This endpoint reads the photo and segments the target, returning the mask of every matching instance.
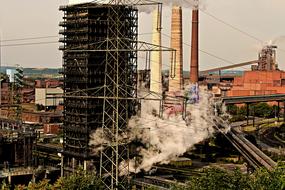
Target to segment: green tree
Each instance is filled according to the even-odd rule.
[[[10,189],[10,185],[9,185],[4,181],[6,180],[3,180],[1,186],[1,190],[9,190]]]
[[[252,177],[253,178],[252,189],[265,190],[285,190],[285,166],[283,165],[279,165],[275,170],[271,171],[264,169],[257,170]]]
[[[228,105],[227,108],[228,113],[232,115],[237,115],[238,114],[238,110],[239,110],[238,106],[234,105]]]
[[[202,176],[197,177],[193,177],[187,182],[186,187],[179,187],[176,189],[183,188],[181,189],[202,190],[238,190],[249,189],[250,187],[250,182],[247,175],[242,173],[238,170],[231,172],[222,169],[216,168],[210,168],[204,170]]]
[[[266,103],[258,103],[258,104],[251,106],[250,107],[251,115],[253,115],[253,108],[254,110],[254,115],[260,117],[269,117],[273,112],[274,111],[272,106],[271,106]]]
[[[62,178],[58,180],[59,181],[55,184],[58,188],[59,186],[61,190],[103,190],[103,187],[101,181],[97,176],[95,173],[83,171],[84,170],[79,170],[74,174],[67,177]]]
[[[30,182],[28,186],[23,185],[19,185],[14,189],[17,190],[103,190],[102,182],[101,182],[100,178],[98,178],[96,174],[92,172],[87,172],[80,169],[74,174],[67,177],[63,177],[58,179],[55,183],[56,184],[50,184],[49,180],[45,179],[37,183],[31,182]],[[3,182],[1,186],[1,190],[9,190],[11,186],[5,185],[7,184]]]

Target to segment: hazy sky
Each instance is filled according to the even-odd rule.
[[[285,0],[206,0],[206,7],[204,11],[241,30],[246,32],[259,39],[265,42],[285,35]],[[67,4],[67,0],[0,0],[0,31],[2,40],[13,39],[47,36],[57,36],[59,28],[58,24],[62,16],[58,9],[59,5]],[[256,40],[245,35],[218,21],[201,11],[200,14],[200,49],[232,62],[238,63],[257,59],[258,51],[262,44]],[[2,47],[2,65],[12,65],[19,64],[25,67],[60,67],[62,63],[61,53],[58,49],[59,43],[54,43],[50,44],[45,44],[25,46],[6,46]],[[228,65],[230,64],[200,52],[200,67],[202,70],[214,67]],[[165,35],[170,35],[170,25],[171,11],[169,7],[164,7],[163,18],[163,46],[169,46],[170,39]],[[184,44],[190,44],[191,10],[185,7],[183,10],[184,22],[183,20],[184,40]],[[151,33],[151,28],[150,20],[152,16],[144,13],[140,14],[139,29],[139,33]],[[44,39],[19,41],[2,42],[2,45],[13,44],[18,44],[34,42],[54,42],[58,41],[58,37]],[[189,71],[189,62],[190,50],[188,45],[184,45],[184,69]],[[285,70],[285,51],[278,50],[278,62],[281,68]],[[280,48],[285,50],[285,40],[280,39],[277,44]],[[141,35],[140,38],[151,43],[151,35]],[[169,54],[164,54],[164,64],[168,64]]]

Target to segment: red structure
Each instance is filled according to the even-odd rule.
[[[232,88],[227,92],[227,96],[244,96],[259,95],[278,94],[285,93],[285,71],[273,70],[271,71],[245,71],[243,76],[239,77],[235,77],[234,80]]]
[[[53,123],[51,124],[44,124],[44,134],[57,134],[59,133],[62,126],[62,124]]]
[[[278,66],[276,63],[276,50],[277,46],[271,45],[266,45],[261,51],[258,56],[258,64],[252,66],[252,71],[245,71],[243,76],[239,77],[235,77],[231,89],[226,92],[226,96],[249,96],[260,95],[281,94],[285,94],[285,72],[278,70]],[[223,90],[222,88],[219,89]]]
[[[199,11],[198,9],[192,11],[192,34],[191,51],[191,55],[190,78],[190,82],[193,83],[197,83],[198,81],[198,70],[199,66],[198,62],[199,60],[199,56],[198,51],[199,53],[199,46],[198,48],[199,42]]]
[[[63,85],[63,82],[59,80],[55,79],[46,79],[44,80],[35,80],[35,87],[38,88],[55,88]]]

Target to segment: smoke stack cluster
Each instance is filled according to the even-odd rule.
[[[150,91],[161,94],[162,92],[162,62],[161,51],[153,51],[151,54],[151,62],[150,87]],[[159,46],[161,46],[161,13],[159,9],[157,9],[153,11],[153,27],[152,31],[153,33],[152,40],[152,44]]]
[[[183,49],[182,42],[183,44],[182,31],[182,7],[178,6],[173,6],[172,11],[171,31],[171,48],[175,49],[176,51],[175,70],[175,77],[169,79],[169,92],[173,92],[181,90],[183,87],[183,57],[182,52],[183,54]]]
[[[198,55],[199,49],[198,45],[199,33],[198,35],[199,29],[199,10],[197,9],[192,11],[192,38],[191,47],[191,51],[190,76],[190,82],[193,83],[197,83],[198,81],[198,75],[199,75],[198,71],[199,65],[198,66],[199,57],[199,53]]]

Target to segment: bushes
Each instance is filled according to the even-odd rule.
[[[277,113],[277,106],[271,106],[266,103],[260,103],[253,105],[249,105],[249,115],[251,116],[255,115],[257,117],[270,118],[275,117],[275,116]],[[247,110],[246,106],[243,106],[239,107],[235,105],[231,105],[227,106],[228,113],[232,115],[231,122],[239,121],[246,120]]]
[[[104,189],[102,185],[101,180],[97,177],[95,173],[87,173],[81,169],[74,174],[67,177],[63,177],[58,179],[55,184],[51,184],[48,182],[50,181],[45,179],[37,183],[30,182],[28,186],[20,185],[19,185],[14,189],[17,190],[102,190]],[[11,187],[4,183],[2,183],[1,190],[6,190],[11,189],[9,188]]]
[[[264,169],[260,169],[256,171],[252,174],[244,174],[237,170],[232,172],[217,168],[210,168],[204,170],[201,176],[197,177],[191,177],[185,186],[178,185],[172,188],[172,190],[232,190],[285,190],[285,169],[284,165],[279,165],[276,169],[272,171],[268,171]]]

